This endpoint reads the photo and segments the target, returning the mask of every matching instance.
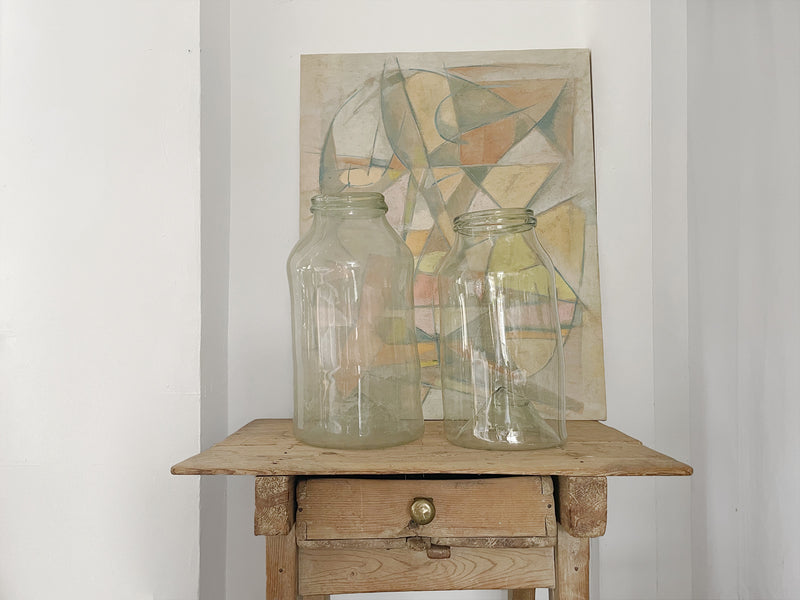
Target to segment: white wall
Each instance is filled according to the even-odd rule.
[[[797,599],[800,586],[800,480],[798,476],[800,408],[800,314],[797,307],[800,294],[800,81],[800,2],[726,1],[689,2],[689,270],[692,299],[689,312],[692,419],[692,458],[696,469],[692,489],[694,594],[701,599],[733,598]]]
[[[687,135],[687,0],[653,0],[651,4],[652,40],[652,164],[653,212],[652,216],[653,284],[654,446],[664,453],[690,464],[690,410],[688,364],[688,316],[689,294],[688,272]],[[656,550],[658,562],[655,597],[661,600],[684,600],[692,598],[692,578],[691,531],[688,518],[691,505],[691,477],[671,477],[654,479],[656,499]]]
[[[4,0],[0,4],[0,598],[12,600],[69,599],[189,599],[198,597],[198,480],[170,476],[169,465],[199,449],[200,242],[199,237],[199,25],[198,2],[76,0],[72,2]]]
[[[202,449],[206,449],[227,435],[228,355],[227,351],[228,321],[230,174],[230,45],[229,4],[227,0],[200,0],[201,102],[201,312],[201,386],[202,390],[200,436]],[[200,483],[200,600],[219,600],[225,597],[227,532],[226,481],[224,477],[202,477]]]
[[[257,416],[291,416],[291,371],[288,298],[284,268],[285,258],[297,238],[299,57],[300,53],[411,51],[585,47],[592,49],[599,233],[609,423],[650,444],[672,444],[686,451],[682,436],[686,425],[671,406],[669,373],[680,366],[679,355],[685,348],[685,337],[669,338],[670,316],[685,311],[686,271],[670,274],[669,261],[653,255],[654,243],[664,253],[667,240],[653,237],[654,210],[668,210],[671,201],[681,210],[671,223],[676,230],[686,229],[680,199],[669,195],[669,169],[678,168],[679,158],[665,170],[654,171],[651,159],[651,118],[659,118],[660,133],[679,145],[685,115],[670,110],[670,99],[684,106],[686,92],[651,72],[651,3],[640,0],[541,0],[528,2],[435,0],[402,2],[351,0],[344,2],[235,0],[231,1],[231,223],[229,323],[229,428],[231,432]],[[684,595],[686,586],[669,587],[668,582],[690,580],[686,560],[676,556],[681,540],[689,540],[687,519],[673,519],[656,501],[656,481],[643,478],[615,478],[610,482],[608,534],[593,545],[596,555],[593,586],[599,598],[630,599],[668,598],[666,590]],[[263,541],[251,536],[252,479],[230,478],[228,492],[228,598],[260,598],[263,594]],[[673,27],[685,38],[684,3],[658,9],[670,22],[658,28],[659,39]],[[654,306],[654,289],[676,288],[677,304]],[[673,361],[655,375],[654,347]],[[680,79],[680,58],[661,52],[658,59],[674,67]],[[668,94],[651,115],[651,88]],[[688,505],[688,488],[670,488],[666,492]],[[670,423],[655,429],[656,406],[661,406]],[[480,599],[502,598],[496,591],[475,594]],[[662,193],[654,206],[655,178]],[[668,132],[675,119],[678,134]]]

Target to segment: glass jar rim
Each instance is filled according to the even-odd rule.
[[[460,233],[480,233],[501,230],[513,229],[514,230],[529,229],[536,226],[537,220],[532,209],[526,208],[499,208],[463,213],[455,218],[453,223],[455,232]]]
[[[314,195],[311,199],[311,205],[310,209],[312,213],[322,210],[327,211],[344,211],[348,212],[362,210],[378,210],[386,214],[388,210],[383,194],[376,192],[348,192],[337,194],[320,194]]]

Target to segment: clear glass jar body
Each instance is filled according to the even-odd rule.
[[[372,448],[393,446],[411,441],[421,436],[424,428],[420,394],[420,370],[416,343],[412,291],[413,259],[411,252],[385,219],[386,206],[381,194],[350,194],[345,196],[317,196],[312,199],[313,224],[309,231],[294,248],[287,263],[292,305],[294,365],[294,434],[301,441],[317,446],[337,448]]]
[[[539,242],[534,232],[535,220],[530,209],[496,209],[463,214],[454,220],[456,238],[453,247],[440,265],[438,279],[440,314],[439,350],[446,436],[452,443],[466,447],[504,450],[546,448],[561,445],[566,441],[564,356],[555,288],[555,273],[552,261]]]

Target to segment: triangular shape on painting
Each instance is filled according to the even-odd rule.
[[[386,215],[387,220],[390,224],[402,237],[405,230],[403,219],[410,177],[408,173],[403,173],[402,175],[393,177],[394,181],[386,188],[382,191],[388,208]]]
[[[517,108],[487,88],[458,77],[450,76],[449,81],[453,105],[460,132],[462,133],[506,118],[517,112]]]
[[[561,162],[564,158],[562,154],[554,148],[543,133],[536,128],[531,130],[528,134],[516,144],[498,161],[498,165],[523,165],[546,164],[556,164]]]
[[[478,165],[474,166],[467,166],[463,167],[464,171],[470,179],[474,182],[476,186],[481,186],[483,180],[489,172],[492,167],[489,165]]]
[[[491,169],[482,182],[482,186],[502,208],[524,208],[542,185],[558,166],[557,162],[548,164],[496,166]]]
[[[384,108],[382,115],[382,123],[388,139],[395,153],[405,167],[410,170],[427,167],[428,165],[424,141],[405,90],[405,79],[398,66],[385,69],[380,81],[381,99],[381,107],[391,107],[391,111]]]
[[[536,230],[538,238],[566,279],[579,282],[584,269],[586,216],[583,210],[577,207],[573,202],[565,201],[548,210],[538,213]]]
[[[474,212],[482,210],[487,210],[501,208],[498,203],[482,190],[478,190],[468,208],[468,212]]]
[[[514,143],[517,144],[522,140],[534,129],[536,122],[534,119],[524,113],[518,113],[515,117],[515,130]]]
[[[429,154],[428,160],[431,167],[450,167],[460,165],[460,150],[459,145],[451,142],[443,142]]]
[[[435,179],[435,184],[438,188],[442,198],[448,206],[449,211],[449,199],[465,177],[463,170],[456,167],[450,167],[446,168],[436,168],[432,169],[433,175]]]
[[[438,226],[434,225],[429,235],[416,266],[417,273],[435,274],[439,264],[444,256],[451,249],[449,244]]]
[[[335,143],[329,129],[329,133],[326,136],[321,150],[321,154],[319,170],[319,186],[322,193],[334,194],[340,192],[344,187],[340,181],[340,171],[337,164]]]
[[[405,192],[405,201],[403,206],[402,227],[402,233],[401,237],[405,237],[406,233],[411,229],[418,197],[418,187],[416,179],[409,174],[408,181]]]
[[[501,85],[491,87],[492,91],[526,113],[537,121],[546,114],[559,94],[567,80],[561,79],[537,79],[535,80],[505,82]]]
[[[526,65],[541,73],[537,75],[522,64],[508,65],[504,64],[449,67],[448,72],[465,78],[482,86],[501,98],[505,100],[517,110],[530,111],[537,121],[545,114],[559,94],[566,80],[562,78],[544,78],[541,72],[541,65]]]
[[[574,146],[573,135],[575,92],[573,83],[569,80],[564,86],[559,95],[547,113],[542,117],[537,126],[554,145],[568,156],[572,155]]]
[[[480,188],[469,176],[462,176],[458,186],[450,195],[447,202],[447,211],[451,218],[453,218],[467,211],[470,204],[474,199],[476,194],[480,192]]]

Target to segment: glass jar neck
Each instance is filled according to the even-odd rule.
[[[456,233],[465,236],[481,236],[527,232],[536,226],[536,219],[532,210],[524,208],[499,208],[467,213],[458,216],[454,221],[454,229]]]
[[[315,217],[340,219],[345,218],[379,218],[384,216],[388,209],[382,194],[378,193],[350,193],[346,194],[320,194],[311,198],[311,211]]]

